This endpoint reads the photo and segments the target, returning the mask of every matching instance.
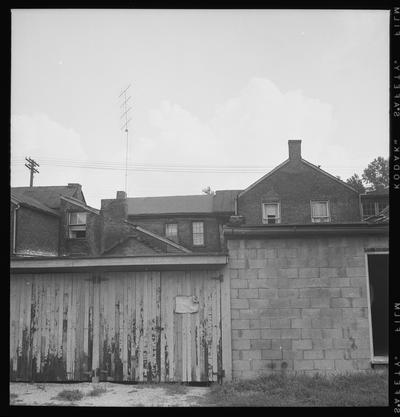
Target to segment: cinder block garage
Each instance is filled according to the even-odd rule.
[[[387,316],[388,292],[388,248],[387,225],[342,224],[338,225],[311,225],[295,226],[281,225],[262,227],[226,228],[225,233],[230,254],[228,266],[231,282],[232,356],[234,378],[250,378],[270,371],[299,371],[311,374],[372,369],[376,364],[388,364],[388,320]]]

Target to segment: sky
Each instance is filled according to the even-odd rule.
[[[208,185],[213,190],[245,188],[288,158],[288,139],[302,139],[302,157],[343,180],[363,171],[376,156],[389,156],[389,10],[150,10],[21,9],[12,11],[11,77],[11,186],[29,186],[29,170],[24,166],[26,157],[32,157],[40,166],[33,185],[63,185],[80,182],[88,204],[99,209],[101,199],[115,198],[117,190],[125,190],[126,134],[123,129],[123,108],[120,93],[129,85],[129,101],[127,193],[128,197],[201,194]]]

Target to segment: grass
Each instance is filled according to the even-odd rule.
[[[160,387],[164,388],[166,394],[169,395],[182,395],[187,393],[187,386],[179,383],[168,383],[164,384],[160,384]]]
[[[372,372],[335,375],[328,376],[318,375],[313,376],[272,374],[253,379],[219,385],[213,385],[210,391],[201,402],[205,404],[216,406],[291,406],[295,407],[308,406],[347,406],[351,407],[358,406],[388,406],[388,372]]]
[[[92,397],[97,397],[107,392],[107,389],[103,387],[93,387],[91,391],[90,391],[85,395]]]
[[[55,399],[63,401],[77,401],[81,400],[84,396],[84,395],[81,391],[76,389],[77,390],[64,390],[58,393],[58,395],[53,399]]]

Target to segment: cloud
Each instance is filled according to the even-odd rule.
[[[287,157],[287,140],[292,139],[303,139],[305,145],[315,153],[324,149],[331,136],[333,115],[331,106],[318,100],[305,96],[301,90],[283,92],[270,80],[263,78],[252,78],[238,94],[215,107],[212,117],[208,120],[201,120],[177,104],[166,101],[162,102],[159,108],[149,111],[149,123],[156,129],[154,135],[146,140],[142,137],[142,144],[136,149],[136,157],[142,160],[162,161],[162,163],[182,163],[196,165],[254,165],[275,166]],[[145,149],[144,142],[152,144]],[[150,154],[145,155],[151,149]]]
[[[11,167],[12,181],[14,185],[26,185],[27,171],[23,163],[24,158],[28,156],[36,160],[40,166],[39,170],[41,174],[37,175],[35,183],[38,185],[50,185],[48,184],[41,184],[41,179],[47,181],[51,178],[52,185],[61,184],[65,184],[69,182],[81,182],[84,172],[80,169],[76,169],[73,173],[65,168],[46,166],[46,160],[51,159],[58,159],[80,161],[87,159],[86,154],[82,146],[80,135],[75,130],[65,127],[51,119],[46,114],[40,113],[29,115],[24,114],[11,116],[11,160],[19,162]],[[51,176],[46,176],[46,172],[51,172]]]
[[[56,154],[63,158],[72,158],[80,160],[85,159],[85,153],[81,143],[80,135],[73,129],[65,127],[49,118],[46,114],[41,113],[37,113],[32,115],[12,115],[11,120],[11,151],[12,155],[24,156],[29,153],[32,157],[52,157]]]

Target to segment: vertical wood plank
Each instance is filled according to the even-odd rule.
[[[10,278],[10,341],[10,377],[11,381],[15,381],[15,375],[13,375],[15,365],[16,361],[15,359],[16,333],[16,321],[17,317],[16,312],[16,279],[17,279],[15,275],[11,275]]]
[[[135,274],[132,272],[130,272],[129,277],[129,282],[128,312],[129,319],[128,324],[128,373],[130,382],[135,380],[135,366],[134,362],[135,348],[136,327],[135,318]]]
[[[137,322],[136,331],[136,341],[137,345],[136,349],[137,367],[136,371],[137,377],[137,381],[143,381],[143,351],[144,325],[143,321],[144,317],[143,312],[143,298],[144,286],[145,282],[144,280],[143,273],[136,273],[136,318]]]
[[[36,380],[36,376],[39,372],[39,362],[38,364],[40,353],[40,348],[39,350],[38,345],[40,338],[40,279],[37,274],[33,274],[33,279],[35,284],[34,295],[34,315],[35,317],[33,323],[32,322],[34,332],[32,338],[32,378]]]
[[[174,334],[175,341],[174,339],[175,347],[175,381],[183,381],[183,376],[182,353],[184,349],[183,343],[182,330],[182,314],[178,314],[174,313],[174,328],[175,336]],[[176,291],[174,295],[174,304],[176,295],[183,295],[182,290],[182,272],[176,273]]]
[[[22,342],[23,320],[23,280],[22,276],[18,279],[17,292],[17,304],[18,302],[17,311],[18,322],[17,333],[17,344],[16,342],[17,348],[16,356],[17,362],[17,376],[19,380],[21,377],[21,366],[22,346]]]
[[[83,372],[90,372],[88,361],[88,341],[89,307],[89,277],[87,274],[83,281],[84,303],[84,307],[83,312],[84,316],[83,335]],[[88,376],[88,374],[85,374],[85,380]]]
[[[93,285],[94,285],[93,316],[93,361],[92,368],[97,372],[97,376],[100,376],[99,370],[100,366],[99,361],[99,324],[100,314],[99,307],[100,309],[99,303],[99,299],[100,281],[96,278]]]
[[[217,348],[219,328],[219,324],[218,320],[219,314],[219,310],[217,300],[218,293],[217,290],[217,286],[218,280],[212,279],[212,271],[208,271],[209,281],[211,285],[212,309],[212,360],[213,370],[212,368],[213,376],[213,380],[216,381],[218,376],[216,374],[218,370]]]
[[[160,382],[166,382],[166,370],[165,361],[166,339],[166,334],[165,319],[166,311],[164,299],[165,299],[166,295],[163,272],[160,272],[160,328],[161,326],[160,333],[160,371],[159,369],[160,375]]]
[[[187,313],[183,315],[186,316],[186,347],[187,351],[186,356],[186,381],[191,382],[192,380],[191,373],[192,375],[192,337],[191,326],[192,314]],[[186,271],[185,274],[185,280],[186,296],[192,296],[191,287],[191,279],[190,272]]]
[[[21,347],[19,373],[20,378],[23,380],[27,379],[26,371],[27,345],[26,347],[27,319],[27,305],[28,301],[27,288],[27,278],[24,274],[21,283],[21,287],[22,293],[21,298],[22,318]]]
[[[223,271],[223,280],[221,284],[221,311],[222,315],[221,319],[222,333],[222,356],[223,368],[225,372],[225,381],[232,381],[232,356],[231,333],[231,305],[230,282],[230,277],[229,270],[226,266]]]
[[[123,277],[123,335],[122,357],[123,375],[123,379],[124,381],[128,380],[128,335],[127,331],[128,327],[128,299],[129,297],[128,274],[124,272]]]

